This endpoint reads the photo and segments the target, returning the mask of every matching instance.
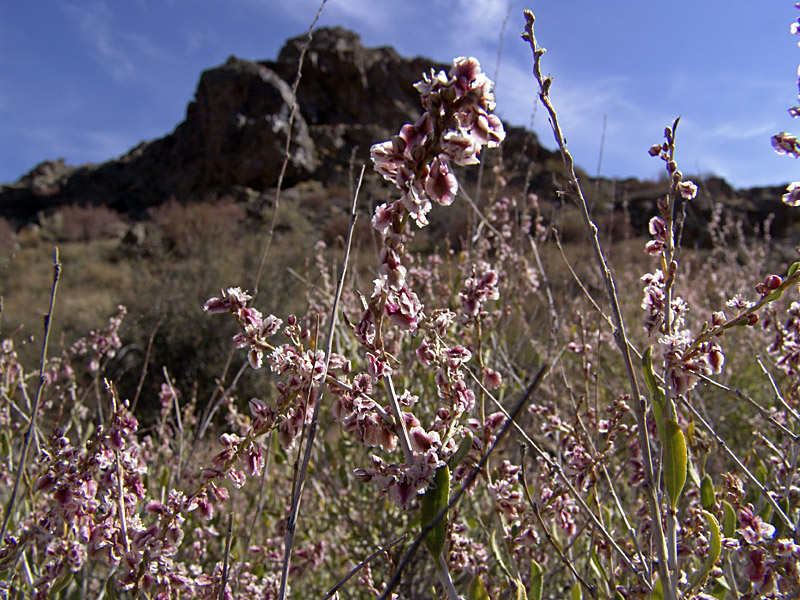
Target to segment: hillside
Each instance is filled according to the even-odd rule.
[[[66,205],[102,206],[117,212],[127,221],[147,218],[151,209],[173,199],[182,203],[226,198],[245,203],[251,213],[258,214],[270,199],[282,165],[292,98],[291,89],[305,35],[288,40],[275,60],[254,61],[232,56],[223,64],[202,73],[193,99],[188,104],[184,121],[162,138],[143,142],[119,158],[99,164],[71,166],[63,159],[45,160],[15,182],[0,186],[0,214],[16,229],[39,221]],[[306,57],[297,96],[299,110],[292,128],[292,145],[283,187],[313,184],[324,189],[350,185],[351,166],[368,162],[369,146],[392,136],[403,123],[414,120],[421,111],[413,84],[432,67],[445,68],[421,57],[405,58],[389,47],[366,48],[356,34],[337,27],[316,30]],[[503,147],[503,177],[510,186],[520,189],[525,185],[547,202],[555,197],[561,167],[557,156],[542,146],[533,131],[507,126],[508,135]],[[690,212],[688,226],[692,226],[692,212],[707,219],[714,201],[722,201],[751,228],[775,213],[774,232],[786,233],[795,220],[791,212],[780,202],[783,186],[735,191],[721,178],[707,181]],[[586,190],[597,195],[593,203],[602,211],[627,210],[635,229],[644,227],[664,186],[634,179],[623,181],[593,180]],[[366,189],[368,197],[386,194],[379,179],[369,174]]]

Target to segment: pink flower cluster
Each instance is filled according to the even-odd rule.
[[[281,327],[283,321],[272,315],[265,317],[256,309],[247,306],[247,302],[253,298],[237,287],[222,291],[221,296],[209,299],[204,305],[204,310],[210,314],[230,312],[234,315],[242,328],[242,332],[234,336],[234,342],[238,348],[248,348],[248,359],[252,367],[256,370],[262,366],[263,353],[271,347],[265,340],[274,335]]]
[[[645,311],[645,316],[643,322],[644,328],[649,336],[656,332],[665,333],[664,329],[665,309],[666,305],[665,278],[661,269],[657,269],[652,274],[648,273],[640,278],[644,283],[644,295],[641,306]],[[671,304],[672,325],[676,331],[683,327],[688,306],[680,296],[673,296]],[[658,243],[657,239],[647,244]]]
[[[491,80],[482,72],[477,58],[456,58],[447,76],[443,71],[423,75],[423,79],[414,85],[421,95],[422,106],[426,110],[416,123],[403,125],[399,134],[388,141],[374,145],[370,151],[376,170],[400,189],[402,198],[393,204],[379,206],[372,224],[384,234],[408,212],[421,228],[428,223],[426,216],[431,208],[430,199],[444,206],[452,203],[459,187],[450,167],[451,162],[461,166],[476,164],[482,146],[495,147],[505,138],[505,131],[499,118],[491,113],[495,104]]]
[[[698,344],[694,344],[687,330],[674,334],[668,335],[658,341],[665,347],[664,355],[667,365],[667,377],[669,386],[676,396],[680,396],[694,388],[699,380],[699,375],[708,376],[721,373],[725,358],[721,347],[716,341],[709,341]]]

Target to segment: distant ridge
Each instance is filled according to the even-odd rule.
[[[193,100],[188,103],[185,118],[173,132],[154,140],[143,142],[119,158],[99,164],[68,166],[63,159],[43,161],[14,183],[0,186],[0,214],[18,228],[65,204],[103,205],[137,219],[146,217],[148,209],[170,200],[188,202],[221,198],[252,199],[275,187],[282,163],[291,105],[291,86],[296,74],[298,59],[306,35],[288,40],[274,61],[253,61],[231,56],[223,64],[202,72]],[[448,69],[425,58],[403,58],[391,47],[366,48],[357,34],[337,27],[317,29],[307,52],[297,96],[299,110],[292,129],[292,144],[284,187],[314,180],[324,186],[346,185],[350,164],[368,162],[369,147],[394,135],[404,123],[417,119],[421,110],[414,84],[429,68]],[[541,146],[535,134],[519,127],[507,127],[508,135],[502,147],[505,179],[547,198],[554,197],[561,157]],[[744,217],[751,227],[776,213],[775,231],[788,227],[796,217],[780,203],[781,186],[735,191],[721,179],[711,178],[706,191]],[[637,230],[645,226],[664,187],[632,179],[621,182],[600,181],[596,188],[608,209],[627,207]],[[710,200],[703,204],[702,195],[692,208],[701,216],[710,216]]]

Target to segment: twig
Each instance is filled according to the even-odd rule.
[[[451,498],[448,504],[422,529],[401,559],[396,568],[392,578],[386,586],[378,600],[386,600],[399,583],[403,571],[407,566],[429,532],[433,530],[441,519],[457,504],[463,495],[471,486],[500,442],[505,436],[518,416],[522,409],[539,386],[549,370],[549,364],[544,364],[540,369],[513,410],[507,414],[507,421],[499,431],[495,440],[482,456],[480,460],[464,480],[460,488]]]
[[[758,479],[741,461],[722,438],[718,435],[714,429],[690,403],[682,398],[682,404],[691,412],[694,417],[698,419],[709,432],[717,443],[723,450],[736,464],[750,481],[757,488],[791,532],[795,535],[795,526],[766,488]]]
[[[553,79],[542,75],[540,62],[545,50],[538,45],[533,32],[534,14],[525,10],[526,26],[522,38],[530,44],[534,59],[533,72],[540,88],[539,98],[549,113],[551,126],[568,175],[571,193],[577,201],[597,264],[602,274],[611,306],[614,324],[613,337],[621,355],[627,372],[638,427],[637,432],[641,448],[644,474],[643,488],[652,522],[655,548],[658,559],[658,566],[665,600],[677,600],[677,592],[671,584],[669,569],[669,554],[662,524],[662,513],[655,484],[653,463],[645,413],[646,409],[644,400],[641,396],[632,361],[614,278],[610,270],[599,241],[597,228],[590,218],[587,204],[575,172],[573,158],[569,152],[548,92]]]
[[[557,473],[573,497],[592,522],[598,529],[609,544],[620,556],[625,565],[643,581],[646,585],[650,585],[635,567],[630,559],[595,515],[577,490],[568,480],[560,465],[551,458],[549,454],[534,441],[518,424],[514,423],[514,427],[523,438],[543,460],[547,465]],[[486,394],[506,417],[510,417],[508,412],[492,394],[485,390]],[[472,375],[475,380],[475,375],[468,371]]]
[[[5,540],[8,524],[13,513],[21,479],[26,468],[26,464],[38,410],[41,400],[45,383],[45,369],[47,357],[47,353],[58,284],[62,266],[59,260],[59,250],[55,247],[54,254],[53,276],[50,303],[48,312],[44,317],[44,334],[40,358],[39,379],[36,395],[29,419],[28,426],[24,436],[24,441],[10,498],[6,510],[0,534],[0,545]]]
[[[410,445],[410,441],[394,387],[391,375],[387,374],[383,379],[389,401],[390,408],[395,421],[395,431],[398,436],[399,441],[406,463],[411,466],[414,460],[414,454]]]
[[[756,359],[762,370],[769,380],[774,392],[776,398],[783,408],[796,420],[800,422],[800,416],[784,399],[771,373],[767,369],[762,360],[761,357],[757,357]]]
[[[529,235],[528,239],[541,276],[543,281],[548,301],[548,308],[551,316],[550,331],[551,339],[555,342],[560,323],[558,313],[556,309],[549,278],[548,278],[543,266],[535,239],[534,235]]]
[[[287,591],[289,568],[300,502],[315,437],[322,399],[322,386],[320,396],[315,404],[307,436],[302,465],[298,475],[297,484],[286,526],[286,538],[279,596],[279,600],[285,600]],[[364,173],[363,165],[351,206],[350,221],[344,255],[331,311],[326,347],[324,373],[321,386],[327,380],[330,358],[332,351],[339,304],[349,261],[350,252],[357,216],[356,208]]]
[[[378,549],[357,565],[346,575],[335,584],[326,594],[321,600],[328,600],[334,596],[339,589],[365,566],[379,555],[384,553],[407,538],[408,534],[404,534],[385,546]]]
[[[178,462],[177,469],[170,471],[170,481],[174,475],[177,474],[176,484],[180,482],[182,478],[184,441],[184,431],[176,392],[171,379],[168,373],[166,366],[162,366],[162,372],[172,397],[176,418],[176,423],[179,434],[178,445]]]
[[[261,484],[254,514],[259,515],[261,514],[263,507],[267,478],[271,463],[272,452],[266,452],[265,463],[261,475]],[[252,526],[247,528],[247,535],[243,546],[245,551],[249,550],[255,527]],[[238,593],[238,591],[242,570],[240,569],[237,574],[236,581],[234,588],[234,598]],[[274,428],[270,433],[266,447],[271,448],[273,438],[275,434]]]
[[[306,52],[312,40],[314,29],[320,17],[327,0],[322,0],[315,17],[309,28],[306,40],[303,45],[298,60],[298,69],[291,90],[292,105],[287,126],[287,137],[284,149],[284,159],[279,173],[270,225],[262,251],[253,289],[251,301],[254,301],[257,294],[264,267],[274,234],[279,206],[281,189],[290,158],[290,151],[292,140],[292,132],[298,106],[297,97],[297,91],[302,75],[302,68]]]
[[[149,337],[143,361],[143,366],[132,403],[130,409],[131,414],[134,414],[147,374],[149,361],[155,336],[164,319],[163,314],[159,319]]]
[[[229,575],[229,559],[232,540],[233,518],[233,513],[231,512],[228,516],[228,522],[226,538],[226,542],[224,556],[223,569],[219,594],[219,600],[225,600],[227,583]]]
[[[123,541],[123,547],[126,553],[130,552],[130,545],[128,533],[125,505],[124,480],[119,450],[115,449],[114,451],[117,481],[117,492],[118,496],[117,500],[120,523],[120,528]],[[116,415],[118,407],[116,393],[110,381],[104,378],[105,388],[111,399],[112,411],[110,417],[112,422]]]
[[[564,565],[570,570],[577,581],[595,598],[597,592],[596,587],[585,581],[578,572],[572,562],[566,556],[550,532],[541,516],[538,503],[533,500],[530,494],[526,478],[526,474],[523,459],[522,463],[521,480],[525,497],[532,509],[544,533],[547,540],[553,547]]]
[[[698,372],[697,375],[699,379],[732,395],[746,402],[758,411],[761,416],[796,442],[800,441],[800,436],[779,422],[762,406],[756,401],[739,390],[731,388],[703,374]]]

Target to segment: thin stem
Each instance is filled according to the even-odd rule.
[[[223,569],[219,593],[219,600],[225,600],[227,583],[229,575],[229,562],[230,552],[233,534],[232,530],[233,528],[233,513],[229,513],[226,537],[226,541],[224,555]]]
[[[279,596],[279,600],[285,600],[287,591],[289,568],[300,502],[302,496],[305,478],[307,473],[316,432],[320,409],[322,402],[322,389],[327,378],[336,324],[339,305],[349,262],[350,251],[357,217],[356,208],[364,173],[363,165],[351,207],[350,221],[344,255],[331,311],[329,327],[326,342],[325,365],[319,397],[316,402],[308,430],[302,465],[299,473],[286,528],[286,538]]]
[[[629,346],[614,279],[604,255],[599,241],[597,228],[590,218],[586,201],[575,173],[573,158],[567,149],[566,141],[560,127],[555,109],[550,101],[549,90],[553,79],[543,77],[540,62],[545,50],[538,46],[533,32],[534,16],[530,11],[525,11],[526,27],[522,38],[528,41],[533,52],[534,62],[533,72],[540,88],[539,98],[549,113],[551,126],[568,175],[571,193],[577,201],[597,264],[603,276],[607,295],[611,305],[614,327],[613,337],[622,357],[627,373],[631,390],[631,397],[638,425],[637,429],[642,455],[644,478],[642,485],[652,522],[654,541],[659,571],[665,598],[669,600],[677,600],[677,593],[672,587],[668,570],[668,550],[662,524],[662,513],[655,484],[651,445],[646,422],[646,409],[644,400],[641,396],[632,361]]]
[[[375,551],[357,565],[344,577],[335,584],[326,594],[321,600],[328,600],[334,596],[339,589],[365,566],[379,555],[384,553],[401,542],[405,540],[408,534],[404,534],[385,546]]]
[[[684,399],[682,403],[692,414],[695,418],[699,420],[712,436],[716,442],[723,450],[736,464],[740,468],[747,478],[760,492],[794,536],[795,532],[795,526],[766,488],[757,478],[741,461],[722,438],[718,435],[714,429],[690,403]]]
[[[44,335],[40,357],[39,380],[36,396],[32,407],[27,429],[24,436],[24,441],[10,498],[6,510],[0,534],[0,545],[4,541],[10,519],[14,511],[16,499],[22,477],[26,469],[26,464],[36,420],[37,415],[45,384],[45,370],[49,340],[51,329],[58,284],[60,277],[62,265],[59,261],[59,250],[55,247],[54,256],[53,276],[50,301],[48,313],[44,317]]]
[[[779,422],[759,403],[749,396],[737,389],[733,389],[711,378],[706,376],[701,373],[696,373],[699,379],[732,395],[746,402],[758,411],[760,416],[787,435],[795,442],[800,442],[800,436]]]
[[[531,438],[523,428],[514,423],[514,427],[521,436],[547,465],[556,472],[580,507],[602,534],[608,543],[620,556],[625,565],[643,581],[646,585],[650,586],[641,573],[637,570],[628,556],[616,542],[591,509],[578,491],[569,481],[561,466]],[[510,416],[505,409],[491,393],[486,390],[487,395],[505,416]],[[468,371],[476,381],[475,375]]]
[[[523,488],[524,496],[535,515],[540,526],[544,532],[547,540],[553,547],[564,565],[571,571],[576,580],[580,583],[594,596],[596,592],[596,588],[588,584],[580,575],[577,571],[574,565],[565,554],[551,534],[540,514],[538,503],[534,501],[530,493],[527,481],[524,456],[526,446],[522,445],[522,452],[523,454],[521,462],[521,483]]]
[[[488,459],[508,432],[523,408],[543,381],[545,376],[549,371],[549,364],[544,364],[539,370],[531,383],[517,404],[507,416],[508,417],[503,427],[499,430],[496,438],[464,480],[461,486],[451,498],[448,504],[421,530],[396,567],[392,578],[386,586],[378,600],[387,600],[399,583],[402,573],[416,553],[425,538],[459,501],[466,491],[471,487],[478,475],[483,469]]]
[[[284,158],[278,178],[270,226],[266,237],[254,283],[251,301],[255,301],[266,261],[274,234],[279,206],[281,189],[290,158],[290,151],[292,140],[292,132],[298,106],[297,97],[297,91],[302,75],[302,68],[306,52],[312,40],[314,29],[320,17],[327,0],[322,0],[315,16],[309,28],[306,40],[303,45],[298,60],[298,69],[291,90],[292,105],[287,126],[287,136],[284,151]]]
[[[765,366],[761,357],[757,357],[757,361],[762,370],[769,380],[776,398],[781,405],[796,421],[800,422],[800,416],[786,401],[783,397],[772,375]]]
[[[133,401],[132,401],[130,410],[131,414],[134,414],[146,378],[151,353],[155,337],[164,319],[163,315],[158,321],[155,326],[149,337],[143,361],[142,371],[140,375]]]
[[[389,400],[390,408],[396,424],[394,428],[399,440],[399,441],[407,465],[412,466],[414,459],[414,454],[410,444],[410,440],[396,395],[391,374],[386,374],[383,379]]]

